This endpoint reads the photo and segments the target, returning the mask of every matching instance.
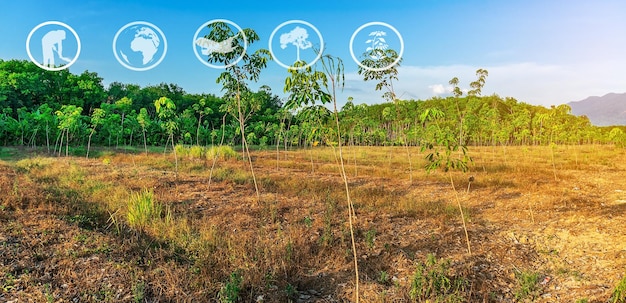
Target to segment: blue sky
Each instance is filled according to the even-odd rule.
[[[221,95],[220,87],[214,82],[222,70],[206,67],[194,55],[192,44],[194,33],[205,22],[216,19],[228,19],[243,28],[253,28],[262,39],[250,48],[268,48],[270,35],[283,22],[294,20],[306,21],[318,29],[326,43],[325,52],[343,59],[346,69],[346,88],[339,98],[341,104],[351,95],[357,103],[380,103],[382,92],[374,92],[375,83],[366,83],[356,74],[357,66],[350,56],[350,38],[357,28],[369,22],[383,22],[392,26],[401,34],[405,48],[395,92],[404,99],[424,99],[448,93],[448,80],[458,76],[463,87],[475,79],[474,72],[479,68],[488,69],[489,75],[483,93],[514,97],[520,101],[547,106],[580,100],[592,95],[603,95],[610,92],[626,93],[626,0],[576,1],[545,0],[507,1],[432,1],[428,0],[348,1],[204,1],[3,1],[0,13],[0,59],[28,59],[25,43],[30,31],[39,24],[53,20],[63,22],[75,29],[81,40],[81,54],[69,70],[75,74],[87,70],[98,73],[107,85],[114,81],[138,84],[144,86],[164,82],[177,84],[190,93],[210,93]],[[159,27],[166,36],[168,47],[167,55],[157,67],[146,71],[131,71],[117,62],[112,49],[113,37],[120,28],[133,21],[147,21]],[[262,75],[258,85],[269,85],[275,93],[281,96],[286,70],[272,61]],[[274,47],[283,61],[289,61],[296,48],[280,49],[274,37]],[[397,37],[388,29],[388,41],[393,48],[397,47]],[[354,45],[357,49],[365,44],[361,33]],[[313,44],[319,42],[315,34],[309,30]],[[293,29],[291,24],[278,33]],[[302,56],[306,56],[308,50],[302,50]],[[72,51],[69,45],[66,54]]]

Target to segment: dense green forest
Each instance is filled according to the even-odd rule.
[[[220,143],[237,145],[242,142],[241,134],[245,133],[249,145],[296,147],[314,145],[335,144],[337,137],[331,110],[321,105],[312,105],[294,110],[265,85],[258,90],[241,92],[241,112],[228,95],[190,94],[177,85],[164,83],[154,86],[141,87],[137,85],[114,82],[104,88],[103,80],[97,73],[86,71],[78,75],[66,71],[47,71],[26,60],[0,60],[0,145],[45,146],[49,151],[60,150],[62,146],[80,146],[165,145],[169,143],[207,145]],[[591,125],[588,118],[571,115],[569,106],[561,105],[548,108],[523,103],[509,97],[471,95],[456,95],[448,97],[423,100],[399,100],[374,104],[357,104],[360,100],[348,100],[339,112],[340,131],[345,144],[362,145],[422,145],[426,142],[441,142],[443,135],[463,145],[532,145],[561,144],[626,144],[626,126],[596,127]],[[246,132],[240,132],[242,124]]]

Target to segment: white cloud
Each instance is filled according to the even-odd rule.
[[[433,95],[437,96],[452,92],[452,88],[449,86],[445,86],[442,84],[435,84],[433,85],[429,85],[428,88],[430,88],[432,92]]]

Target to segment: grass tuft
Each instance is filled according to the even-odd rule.
[[[225,303],[238,302],[241,289],[241,284],[243,280],[241,274],[238,272],[234,272],[230,275],[229,280],[220,290],[218,295],[219,301]]]
[[[519,285],[518,289],[515,293],[515,298],[521,301],[525,300],[528,298],[534,299],[538,294],[539,273],[528,271],[521,271],[516,273],[516,277],[518,281]]]
[[[613,292],[613,294],[611,300],[612,303],[621,303],[626,302],[626,276],[624,276],[618,284]]]
[[[227,145],[223,145],[221,146],[213,146],[207,149],[206,152],[206,157],[208,160],[212,160],[215,158],[222,160],[236,159],[240,156],[229,146]]]
[[[450,260],[437,260],[434,254],[428,254],[425,262],[421,262],[417,264],[416,270],[412,276],[409,293],[409,297],[415,302],[421,302],[433,300],[436,302],[462,302],[466,281],[461,278],[451,277],[449,272],[450,264]]]
[[[161,214],[163,210],[163,206],[157,201],[155,199],[152,191],[144,190],[131,196],[130,200],[128,202],[128,212],[127,217],[129,226],[138,229],[143,230],[152,222],[161,218]]]

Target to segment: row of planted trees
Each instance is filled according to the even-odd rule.
[[[393,103],[384,103],[371,105],[363,104],[355,105],[353,101],[348,101],[339,113],[342,132],[346,134],[343,143],[360,146],[405,145],[417,146],[422,141],[432,138],[442,129],[446,132],[453,132],[465,145],[532,145],[567,144],[610,144],[625,145],[626,126],[598,127],[591,124],[586,116],[571,116],[569,105],[561,105],[547,108],[516,101],[512,98],[502,98],[496,95],[479,97],[459,97],[435,98],[424,101],[406,100],[398,100]],[[310,106],[296,113],[295,120],[303,135],[296,133],[292,143],[301,146],[307,142],[324,142],[325,138],[332,137],[331,119],[330,110],[319,106]],[[431,123],[423,123],[419,116],[425,112],[435,110],[441,113]]]
[[[587,117],[571,115],[569,105],[561,105],[548,108],[523,103],[511,98],[502,98],[496,95],[480,97],[470,96],[460,97],[435,98],[424,101],[409,101],[399,100],[392,104],[388,103],[372,105],[355,105],[350,101],[344,106],[342,112],[342,126],[351,137],[345,138],[355,145],[402,145],[406,139],[410,145],[418,145],[421,139],[433,136],[433,129],[420,121],[420,113],[430,110],[441,110],[441,115],[433,122],[448,132],[454,132],[466,145],[546,145],[552,143],[560,144],[623,143],[622,133],[626,130],[624,126],[606,127],[597,127],[592,125]]]
[[[107,89],[102,88],[102,80],[87,72],[81,76],[84,90],[70,94],[85,96],[83,101],[68,95],[64,85],[71,85],[73,80],[68,80],[61,86],[54,86],[36,93],[23,87],[26,76],[4,71],[5,77],[0,80],[0,145],[46,146],[49,150],[62,143],[85,146],[91,144],[109,146],[132,145],[166,145],[171,135],[174,142],[201,145],[214,144],[224,136],[226,143],[240,144],[242,136],[241,127],[245,128],[246,144],[268,146],[280,141],[286,146],[298,147],[314,144],[336,144],[334,125],[330,109],[320,104],[305,104],[296,111],[288,102],[283,106],[282,101],[265,86],[255,92],[246,89],[239,93],[240,101],[236,101],[236,89],[224,97],[185,94],[178,86],[162,84],[156,87],[141,88],[137,86],[114,83]],[[348,100],[339,113],[340,131],[345,134],[343,143],[355,145],[419,145],[420,141],[431,139],[442,130],[455,133],[463,145],[531,145],[609,143],[624,145],[626,141],[626,126],[594,127],[585,116],[571,116],[569,105],[561,105],[547,108],[496,96],[474,96],[453,96],[422,101],[402,100],[371,105],[363,104],[356,105],[354,100]],[[163,97],[168,99],[173,112],[166,118],[158,116],[155,102]],[[434,110],[441,113],[427,124],[419,118],[422,113]],[[25,69],[21,74],[40,73],[38,69]],[[67,103],[52,101],[67,98]],[[33,63],[21,62],[26,67]],[[31,74],[30,78],[41,79]],[[231,81],[223,77],[221,81]],[[44,72],[51,75],[56,72]]]

